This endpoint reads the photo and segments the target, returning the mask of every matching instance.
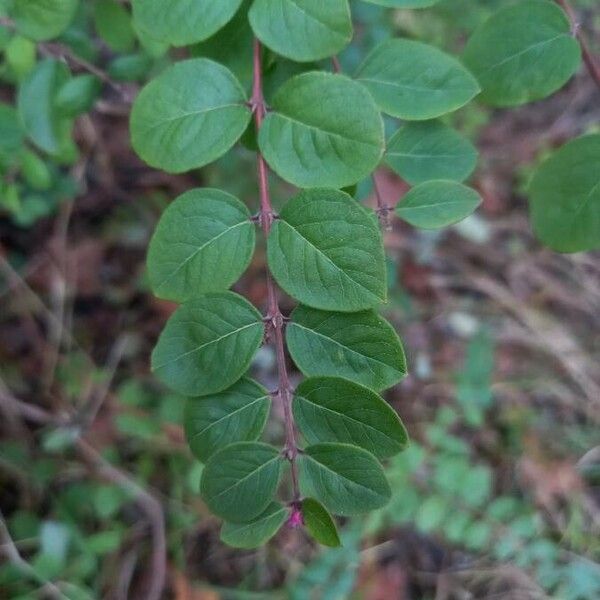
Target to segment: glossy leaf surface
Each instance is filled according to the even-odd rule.
[[[195,189],[185,193],[178,198],[166,209],[159,222],[150,243],[147,263],[150,281],[155,295],[161,298],[177,301],[183,301],[210,292],[226,290],[240,277],[250,262],[255,247],[255,226],[250,219],[250,214],[246,206],[230,194],[214,189]]]
[[[381,466],[372,454],[360,448],[345,444],[331,443],[323,443],[307,447],[303,454],[299,456],[300,483],[303,494],[318,499],[331,513],[346,516],[360,514],[384,506],[391,498],[391,490]]]
[[[279,451],[275,448],[266,444],[254,442],[239,442],[228,446],[214,454],[207,463],[202,475],[200,492],[204,500],[212,512],[230,523],[249,523],[263,513],[271,503],[279,481],[282,461]]]
[[[344,192],[326,189],[305,190],[287,203],[274,223],[268,241],[268,262],[274,277],[284,290],[302,303],[317,308],[341,311],[356,311],[374,306],[386,300],[386,277],[382,238],[377,224],[362,206]]]
[[[383,122],[374,101],[364,87],[345,76],[320,72],[310,72],[295,77],[285,83],[274,96],[271,108],[259,132],[259,146],[267,162],[282,178],[299,187],[314,187],[325,186],[339,188],[354,184],[366,176],[377,166],[384,150]]]
[[[241,136],[248,124],[251,116],[250,110],[246,105],[246,95],[238,81],[228,69],[208,59],[191,59],[176,63],[144,87],[138,96],[132,109],[130,126],[133,147],[143,160],[152,166],[169,172],[178,173],[203,166],[215,160],[229,150]]]
[[[271,403],[270,395],[262,386],[250,379],[243,378],[232,386],[217,394],[198,398],[191,398],[187,400],[184,418],[185,434],[192,453],[201,461],[206,462],[214,452],[234,442],[257,440],[263,431],[267,420]]]
[[[249,302],[237,294],[226,292],[209,294],[186,302],[176,310],[167,323],[152,354],[152,370],[161,381],[177,392],[191,396],[204,396],[221,391],[230,386],[245,373],[256,351],[261,343],[264,331],[262,316]]]
[[[330,442],[337,442],[349,444],[363,448],[380,459],[388,458],[405,449],[408,443],[408,436],[406,430],[395,412],[378,394],[358,384],[336,377],[314,377],[305,380],[297,387],[293,403],[293,412],[298,427],[309,443]]]

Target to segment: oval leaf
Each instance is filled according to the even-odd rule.
[[[255,0],[248,14],[251,25],[257,37],[268,47],[279,54],[296,61],[305,62],[321,59],[339,53],[351,40],[353,31],[348,0],[286,0]]]
[[[222,191],[213,189],[196,189],[184,193],[167,208],[160,220],[150,243],[147,264],[151,286],[156,296],[169,300],[182,301],[210,292],[226,290],[240,277],[250,262],[255,247],[255,227],[250,218],[250,214],[246,206],[236,198]]]
[[[469,40],[464,53],[464,61],[478,79],[483,89],[480,99],[493,106],[515,106],[546,97],[562,87],[578,70],[580,63],[580,48],[576,39],[572,36],[570,23],[563,10],[554,3],[546,0],[528,0],[502,8],[479,27]]]
[[[302,503],[302,515],[305,527],[313,538],[318,542],[326,546],[333,547],[340,547],[341,543],[335,523],[333,519],[326,509],[317,501],[311,498],[306,498]]]
[[[18,110],[26,133],[36,146],[50,154],[57,154],[61,148],[61,132],[65,122],[55,105],[55,97],[58,91],[69,79],[69,72],[66,65],[53,59],[45,59],[37,64],[20,86],[18,94]]]
[[[264,328],[261,314],[247,301],[237,294],[228,292],[210,294],[187,302],[177,309],[167,323],[152,354],[152,369],[160,380],[177,392],[190,396],[204,396],[221,391],[233,384],[247,369],[262,340]]]
[[[393,386],[406,375],[406,361],[402,344],[393,327],[374,311],[365,311],[354,313],[344,313],[323,311],[300,306],[291,314],[291,319],[286,328],[286,338],[290,354],[298,367],[307,376],[339,376],[364,385],[376,390],[380,390]]]
[[[476,165],[478,153],[472,143],[455,130],[438,121],[408,123],[396,132],[388,142],[385,159],[387,164],[408,183],[415,185],[431,180],[440,179],[463,181],[472,173]]]
[[[38,41],[47,40],[57,37],[69,26],[75,15],[79,4],[79,0],[13,0],[12,13],[18,30],[26,36]]]
[[[57,92],[54,102],[56,108],[59,113],[69,117],[73,117],[86,112],[91,109],[100,93],[102,86],[101,81],[93,75],[88,74],[74,77],[66,82]]]
[[[210,37],[230,21],[241,5],[242,0],[133,0],[133,12],[135,23],[142,31],[157,39],[175,46],[183,46],[199,42]]]
[[[287,203],[280,214],[280,218],[274,222],[268,241],[268,262],[275,279],[286,292],[304,304],[318,308],[342,311],[355,311],[371,307],[386,300],[386,277],[382,237],[376,222],[360,204],[342,191],[324,189],[305,190]]]
[[[98,0],[94,6],[94,21],[97,33],[109,47],[111,49],[116,52],[130,52],[134,49],[136,40],[136,35],[132,25],[131,15],[125,7],[116,0]]]
[[[257,440],[263,431],[268,417],[271,401],[269,393],[257,383],[244,377],[228,389],[207,397],[188,399],[185,410],[184,425],[187,440],[193,454],[202,462],[206,462],[214,452],[234,442]]]
[[[279,482],[282,461],[279,451],[272,446],[255,442],[239,442],[228,446],[214,454],[207,463],[202,475],[200,491],[204,500],[211,511],[230,523],[249,523],[264,512],[271,502]]]
[[[382,110],[390,115],[408,120],[424,120],[431,119],[456,110],[469,102],[480,90],[476,80],[459,61],[434,47],[423,43],[404,39],[393,39],[382,43],[369,54],[356,73],[356,79],[367,87]]]
[[[530,187],[530,211],[535,233],[544,244],[559,252],[575,252],[592,250],[600,247],[600,135],[596,134],[581,137],[569,142],[548,158],[535,172]]]
[[[360,85],[344,76],[319,72],[310,72],[294,77],[283,85],[274,97],[271,111],[267,116],[259,133],[259,146],[267,162],[282,178],[299,187],[328,186],[338,188],[352,185],[367,176],[378,164],[384,150],[383,122],[380,113],[368,92]]]
[[[151,166],[175,173],[182,172],[208,164],[227,152],[241,136],[251,119],[251,111],[246,105],[246,95],[240,84],[229,70],[215,62],[201,58],[182,61],[170,67],[144,87],[134,103],[131,116],[131,132],[133,148]]]
[[[233,523],[225,522],[222,527],[220,536],[222,541],[232,547],[246,549],[253,549],[264,545],[273,537],[285,522],[288,516],[288,511],[285,507],[278,503],[272,502],[263,513],[262,512],[256,520],[249,523]]]
[[[482,201],[479,195],[475,190],[460,183],[452,181],[430,181],[416,186],[406,194],[396,208],[396,212],[399,217],[413,226],[425,229],[434,229],[444,227],[458,222],[472,214]]]
[[[308,447],[298,458],[301,490],[307,496],[316,498],[332,513],[347,516],[359,514],[384,506],[391,498],[391,490],[380,463],[366,450],[345,444],[323,443]]]
[[[297,387],[293,403],[293,411],[297,425],[309,444],[324,442],[342,442],[363,448],[380,459],[388,458],[404,450],[408,443],[408,435],[396,412],[376,393],[358,384],[335,377],[313,377],[305,380]]]

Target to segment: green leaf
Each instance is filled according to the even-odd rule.
[[[147,263],[150,282],[155,295],[168,300],[183,301],[205,293],[226,290],[237,280],[249,265],[255,247],[255,226],[250,219],[250,214],[246,206],[235,197],[216,189],[196,189],[186,192],[169,205],[160,220],[150,243]]]
[[[563,10],[554,3],[547,0],[526,0],[501,9],[479,27],[469,40],[464,53],[464,61],[478,79],[483,89],[480,99],[493,106],[515,106],[546,97],[562,87],[578,70],[580,63],[580,45],[572,34],[569,21]]]
[[[438,121],[410,122],[397,131],[389,140],[385,158],[387,164],[399,175],[411,185],[415,185],[435,179],[447,179],[461,182],[468,178],[475,168],[478,154],[473,144],[454,129]]]
[[[132,24],[131,16],[125,7],[115,0],[97,0],[94,6],[94,19],[96,30],[100,36],[113,51],[118,52],[131,52],[135,46],[136,37]]]
[[[167,323],[152,354],[152,369],[160,380],[177,392],[191,396],[204,396],[222,391],[238,380],[247,369],[262,340],[264,328],[261,314],[244,298],[231,292],[209,294],[185,303],[176,310]]]
[[[299,187],[313,187],[326,186],[338,188],[352,185],[367,176],[378,164],[384,148],[383,122],[375,103],[364,87],[344,76],[319,72],[310,72],[294,77],[284,84],[273,98],[272,107],[259,132],[259,146],[267,162],[282,178]]]
[[[287,203],[274,223],[268,241],[268,262],[275,279],[286,292],[304,304],[317,308],[341,311],[356,311],[372,307],[386,300],[386,277],[382,237],[376,222],[360,204],[343,192],[329,189],[314,189],[304,191]]]
[[[132,144],[137,153],[151,166],[175,173],[182,172],[203,166],[217,159],[230,149],[241,136],[246,128],[251,117],[251,111],[246,105],[246,95],[240,84],[228,69],[208,59],[190,59],[175,64],[145,86],[134,103],[131,118]]]
[[[318,542],[326,546],[333,547],[340,547],[341,543],[335,523],[333,519],[326,509],[317,501],[311,498],[306,498],[302,503],[302,514],[305,526],[312,537]]]
[[[286,0],[255,0],[248,14],[251,25],[257,37],[268,47],[279,54],[299,62],[307,62],[325,58],[338,53],[351,41],[353,30],[348,0]]]
[[[138,53],[129,55],[119,56],[110,62],[107,69],[108,76],[117,81],[140,81],[146,79],[148,73],[152,66],[152,59],[145,54]]]
[[[24,135],[18,112],[13,106],[0,102],[0,160],[8,159],[12,159],[22,146]]]
[[[264,545],[275,535],[285,522],[288,516],[288,511],[285,507],[278,503],[272,502],[263,513],[258,516],[255,521],[248,523],[233,523],[225,522],[222,527],[220,536],[222,541],[232,547],[246,549],[253,549]]]
[[[298,367],[306,376],[339,376],[364,385],[378,391],[393,386],[407,374],[406,361],[402,344],[393,327],[373,310],[353,313],[345,313],[322,311],[299,305],[292,314],[286,329],[286,339],[290,354]]]
[[[14,18],[18,30],[26,36],[38,41],[47,40],[56,37],[67,29],[74,17],[80,0],[14,0],[11,14]]]
[[[40,191],[48,191],[52,186],[53,181],[52,174],[47,163],[35,153],[27,149],[22,152],[21,159],[21,172],[24,179],[32,189]]]
[[[404,450],[408,443],[408,434],[397,414],[378,394],[359,384],[336,377],[313,377],[305,380],[297,387],[293,403],[293,412],[298,428],[309,443],[330,442],[346,443],[363,448],[380,459],[388,458]]]
[[[347,516],[359,514],[384,506],[391,497],[391,489],[381,466],[374,456],[365,450],[347,444],[329,443],[323,443],[307,447],[298,458],[301,490],[305,496],[317,498],[331,513]]]
[[[255,442],[239,442],[228,446],[217,452],[208,460],[202,475],[200,491],[204,500],[211,511],[230,523],[248,523],[263,513],[272,501],[279,482],[282,462],[282,457],[277,449],[269,445]]]
[[[214,34],[231,20],[243,1],[241,0],[133,0],[133,13],[136,26],[151,36],[174,46],[184,46],[205,40]]]
[[[55,94],[68,80],[70,75],[66,65],[53,59],[47,59],[38,63],[21,85],[18,94],[18,108],[23,125],[28,136],[36,146],[50,154],[55,154],[60,151],[62,142],[61,129],[63,122],[55,106]]]
[[[434,5],[440,2],[442,0],[363,0],[365,1],[374,4],[386,7],[401,8],[411,9],[416,8],[426,8]]]
[[[56,109],[62,114],[66,116],[73,117],[86,112],[90,110],[94,104],[99,94],[102,87],[101,81],[93,75],[89,74],[85,74],[74,77],[61,86],[57,93],[54,101]]]
[[[253,80],[253,49],[254,35],[248,20],[248,10],[251,0],[244,0],[243,4],[231,21],[215,35],[201,43],[197,44],[191,48],[192,56],[205,57],[223,65],[232,71],[245,89],[249,89]]]
[[[271,401],[269,393],[261,386],[252,380],[243,378],[224,391],[207,397],[188,399],[185,410],[184,425],[187,440],[193,454],[202,462],[206,462],[214,452],[232,443],[242,441],[253,441],[258,439],[264,429],[268,417]]]
[[[382,110],[390,115],[407,120],[423,120],[432,119],[456,110],[466,104],[479,93],[480,89],[476,80],[458,60],[434,47],[423,43],[405,39],[390,39],[380,44],[369,54],[356,73],[356,79],[367,87]]]
[[[475,190],[457,182],[440,180],[425,182],[415,187],[406,194],[396,208],[396,212],[399,217],[413,226],[425,229],[434,229],[444,227],[458,222],[472,214],[482,201],[479,195]]]
[[[25,37],[18,35],[13,35],[6,47],[4,52],[6,64],[10,69],[11,74],[14,74],[17,81],[21,81],[34,67],[36,63],[37,48],[35,42]]]
[[[582,136],[569,142],[554,153],[535,171],[529,188],[530,198],[530,212],[534,230],[539,239],[546,245],[559,252],[578,252],[600,248],[600,134]]]

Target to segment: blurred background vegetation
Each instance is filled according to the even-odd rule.
[[[299,531],[285,530],[264,549],[250,552],[228,549],[218,540],[219,523],[208,514],[197,493],[201,466],[190,457],[181,429],[183,399],[165,390],[149,375],[149,352],[173,306],[151,297],[144,274],[145,247],[160,213],[173,197],[194,186],[219,186],[258,207],[252,136],[212,167],[178,177],[150,170],[133,155],[128,139],[128,108],[140,85],[172,60],[164,47],[136,33],[125,1],[83,1],[73,22],[58,40],[37,44],[15,32],[7,18],[0,27],[0,575],[0,598],[143,598],[155,572],[165,567],[169,585],[161,597],[193,600],[289,598],[293,600],[530,599],[595,600],[600,597],[600,255],[561,256],[542,248],[530,232],[523,189],[531,170],[548,150],[579,134],[599,129],[600,95],[584,72],[554,97],[518,110],[492,111],[471,105],[450,118],[480,147],[481,161],[472,181],[485,198],[480,213],[443,233],[419,232],[397,222],[386,234],[391,301],[385,310],[405,341],[411,375],[386,396],[411,431],[412,446],[387,466],[395,495],[390,505],[365,519],[345,520],[342,549],[317,549]],[[467,34],[503,0],[446,0],[428,11],[392,11],[353,1],[357,32],[353,44],[339,59],[351,71],[374,43],[393,35],[411,36],[459,53]],[[237,18],[218,36],[192,49],[192,54],[219,57],[248,85],[251,75],[248,25]],[[237,289],[258,306],[265,305],[264,255],[260,251]],[[590,38],[600,30],[600,4],[595,0],[574,2]],[[252,370],[266,385],[274,384],[274,356],[267,346],[258,355]],[[301,67],[274,57],[266,77],[271,90]],[[407,187],[384,169],[376,176],[388,202],[396,202]],[[294,191],[273,177],[275,203],[284,202]],[[373,203],[371,183],[365,180],[355,192],[358,200]],[[36,125],[23,131],[22,112],[36,115]],[[274,418],[267,436],[281,436],[280,420]],[[58,59],[49,73],[47,58]],[[0,0],[0,17],[9,3]]]

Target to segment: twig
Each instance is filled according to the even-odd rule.
[[[69,48],[62,44],[54,42],[43,42],[38,44],[38,48],[41,53],[46,56],[61,59],[92,74],[118,92],[128,103],[132,101],[129,95],[122,86],[115,82],[111,78],[107,73],[98,67],[74,54]],[[0,25],[10,29],[16,29],[16,24],[12,19],[5,17],[0,17]]]
[[[101,456],[95,449],[82,439],[76,441],[76,447],[80,455],[97,470],[100,475],[107,480],[118,485],[131,493],[137,498],[137,502],[149,518],[153,541],[150,575],[147,590],[143,597],[147,600],[159,600],[163,597],[162,593],[164,589],[166,577],[166,538],[164,516],[161,504],[127,474],[115,467]]]
[[[582,53],[583,60],[590,75],[597,86],[600,90],[600,65],[596,60],[591,51],[584,35],[578,22],[576,12],[567,0],[556,0],[566,13],[571,21],[573,34],[580,44]]]
[[[117,468],[105,459],[89,444],[83,438],[78,438],[74,443],[74,447],[80,456],[106,480],[117,485],[132,495],[148,518],[151,529],[153,542],[150,574],[148,586],[144,596],[145,600],[161,600],[166,578],[166,536],[163,510],[159,501],[142,487],[126,472]],[[50,413],[42,409],[30,405],[6,393],[0,387],[0,399],[6,406],[8,410],[15,410],[20,412],[24,418],[36,423],[46,425],[65,426],[65,420],[57,419]],[[0,537],[3,532],[0,528]]]
[[[379,217],[382,228],[387,231],[391,230],[390,214],[392,209],[385,201],[382,193],[379,187],[375,172],[371,174],[377,205],[377,209],[376,211]]]
[[[283,337],[284,318],[280,310],[277,290],[271,274],[267,266],[267,284],[268,306],[267,318],[274,337],[279,384],[278,395],[281,400],[284,414],[286,437],[285,454],[290,463],[293,491],[293,502],[297,503],[300,498],[300,494],[296,460],[298,452],[292,408],[292,392],[286,362],[284,336]],[[268,183],[267,166],[262,154],[258,150],[257,157],[257,163],[261,210],[259,220],[266,238],[269,235],[274,218]],[[253,59],[254,69],[253,91],[251,102],[257,132],[261,128],[266,112],[262,85],[261,46],[259,41],[255,38]]]
[[[42,585],[45,592],[50,593],[53,597],[61,599],[66,598],[57,586],[40,575],[35,568],[22,558],[17,547],[14,542],[6,525],[2,512],[0,511],[0,553],[3,553],[8,559],[21,573]]]
[[[114,90],[128,103],[132,102],[132,99],[123,86],[117,83],[104,71],[98,67],[74,54],[70,49],[63,45],[57,43],[45,42],[38,45],[40,52],[46,56],[64,60],[74,66],[84,70],[95,76]]]
[[[392,228],[390,218],[390,214],[393,210],[385,201],[382,193],[379,187],[375,172],[373,172],[371,177],[376,198],[377,206],[376,212],[379,218],[382,229],[389,232]],[[337,56],[333,55],[331,59],[333,70],[336,73],[342,73],[342,69],[341,64]]]

